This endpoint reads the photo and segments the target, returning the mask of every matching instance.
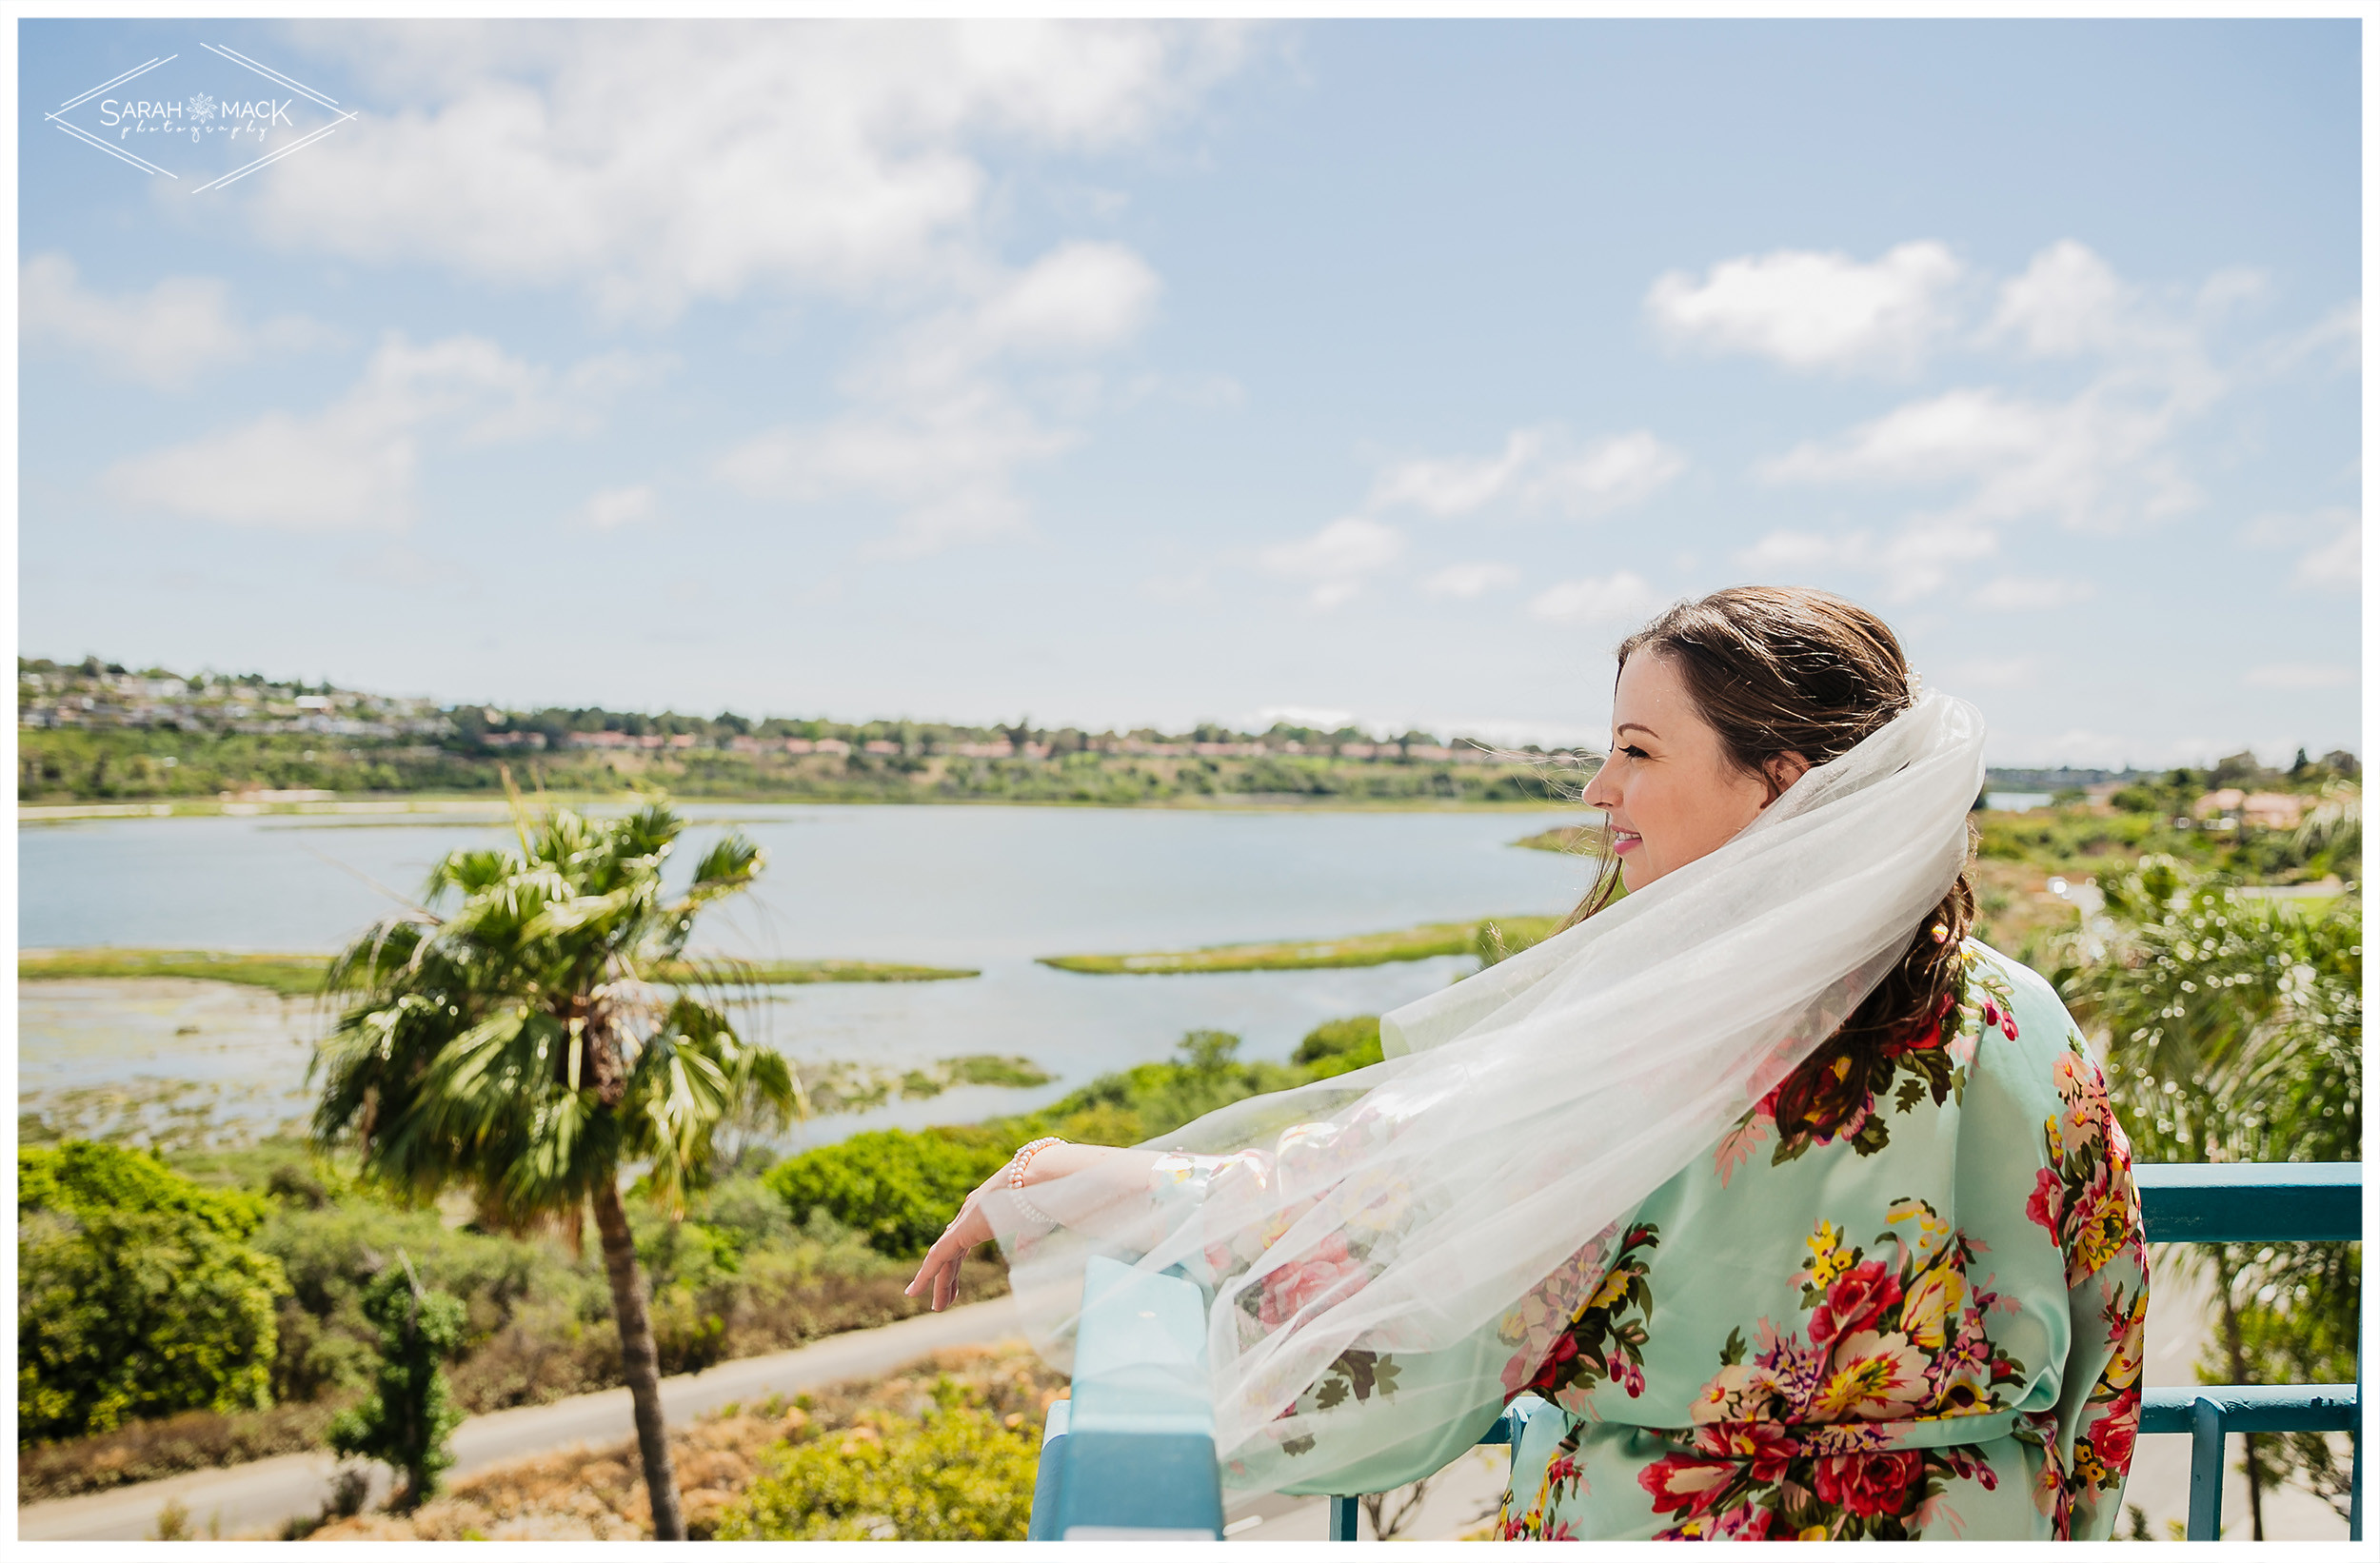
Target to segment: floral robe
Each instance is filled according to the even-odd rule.
[[[1887,1046],[1866,1071],[1824,1049],[1627,1219],[1602,1284],[1512,1392],[1543,1400],[1523,1427],[1499,1523],[1505,1538],[2107,1538],[2112,1533],[2138,1425],[2148,1267],[2129,1148],[2083,1040],[2047,982],[2008,958],[1970,940],[1966,990],[1955,1011]],[[1526,1300],[1504,1329],[1517,1341],[1535,1336]]]
[[[1450,1352],[1347,1353],[1291,1409],[1334,1413],[1339,1449],[1309,1478],[1315,1439],[1297,1435],[1230,1461],[1226,1482],[1292,1492],[1384,1490],[1428,1474],[1474,1444],[1508,1402],[1533,1411],[1517,1440],[1499,1526],[1504,1538],[2106,1538],[2112,1533],[2138,1421],[2148,1267],[2130,1153],[2097,1067],[2052,988],[2029,969],[1971,940],[1958,1000],[1856,1063],[1848,1052],[1822,1048],[1700,1157],[1595,1239],[1496,1325]],[[1337,1177],[1329,1144],[1299,1127],[1269,1151],[1160,1157],[1150,1185],[1158,1208],[1229,1200],[1236,1181],[1320,1188]],[[1360,1285],[1367,1258],[1350,1249],[1278,1272],[1248,1298],[1267,1327],[1311,1301]],[[1258,1256],[1213,1250],[1186,1268],[1206,1286]],[[1428,1386],[1488,1383],[1455,1406]],[[1568,1318],[1555,1301],[1602,1280]]]

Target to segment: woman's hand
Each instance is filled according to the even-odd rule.
[[[965,1198],[961,1211],[925,1255],[916,1277],[906,1286],[904,1295],[913,1296],[930,1289],[930,1308],[937,1313],[944,1309],[955,1299],[965,1252],[995,1236],[981,1204],[987,1192],[1009,1187],[1011,1163],[1005,1163]]]

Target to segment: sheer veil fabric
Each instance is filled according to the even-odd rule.
[[[1849,1016],[1903,955],[1915,928],[1952,887],[1968,853],[1967,815],[1984,782],[1982,718],[1968,702],[1933,690],[1847,754],[1807,773],[1727,844],[1532,949],[1382,1018],[1383,1063],[1299,1089],[1231,1104],[1143,1148],[1169,1152],[1147,1181],[1088,1172],[1035,1185],[1028,1204],[1002,1194],[986,1199],[1025,1324],[1045,1355],[1065,1365],[1088,1255],[1196,1278],[1211,1295],[1207,1349],[1219,1452],[1233,1484],[1313,1491],[1375,1490],[1425,1474],[1473,1441],[1599,1283],[1621,1219],[1721,1136]]]

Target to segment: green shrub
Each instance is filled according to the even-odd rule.
[[[1001,1417],[977,1395],[944,1375],[933,1386],[934,1408],[920,1421],[870,1411],[852,1426],[777,1444],[764,1455],[763,1471],[742,1500],[724,1513],[715,1535],[722,1540],[1022,1540],[1026,1535],[1039,1456],[1040,1430],[1027,1417]]]
[[[1292,1056],[1292,1063],[1305,1066],[1314,1079],[1345,1073],[1383,1060],[1378,1017],[1364,1016],[1324,1022],[1307,1034]]]
[[[274,1300],[290,1290],[279,1262],[248,1242],[269,1209],[256,1195],[203,1189],[146,1153],[86,1140],[19,1151],[19,1438],[23,1443],[110,1431],[132,1417],[164,1415],[199,1407],[224,1412],[268,1406],[277,1340]]]
[[[462,1301],[447,1293],[423,1289],[400,1256],[400,1265],[386,1268],[365,1292],[362,1310],[380,1331],[380,1361],[373,1393],[360,1405],[339,1414],[328,1427],[327,1444],[337,1455],[381,1460],[398,1472],[403,1483],[392,1506],[406,1512],[417,1507],[437,1488],[440,1475],[455,1462],[447,1441],[464,1415],[452,1397],[442,1363],[463,1344],[465,1311]]]
[[[816,1210],[861,1233],[876,1251],[894,1257],[921,1254],[943,1232],[966,1196],[1006,1160],[1014,1146],[1003,1138],[981,1130],[930,1129],[921,1132],[887,1130],[864,1132],[778,1163],[763,1179],[795,1221],[803,1221]]]

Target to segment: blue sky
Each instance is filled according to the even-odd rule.
[[[20,23],[20,650],[280,674],[460,700],[1103,726],[1303,717],[1522,738],[1591,739],[1608,719],[1611,644],[1667,600],[1755,579],[1835,588],[1884,613],[1931,681],[1983,706],[1996,763],[2175,764],[2238,749],[2360,748],[2360,40],[2357,23],[1432,23],[1196,27],[29,22]],[[89,133],[111,99],[294,102],[268,140],[153,135],[144,171],[40,118],[90,87],[162,55],[170,61],[70,111]],[[233,182],[199,188],[341,115],[336,130]]]

